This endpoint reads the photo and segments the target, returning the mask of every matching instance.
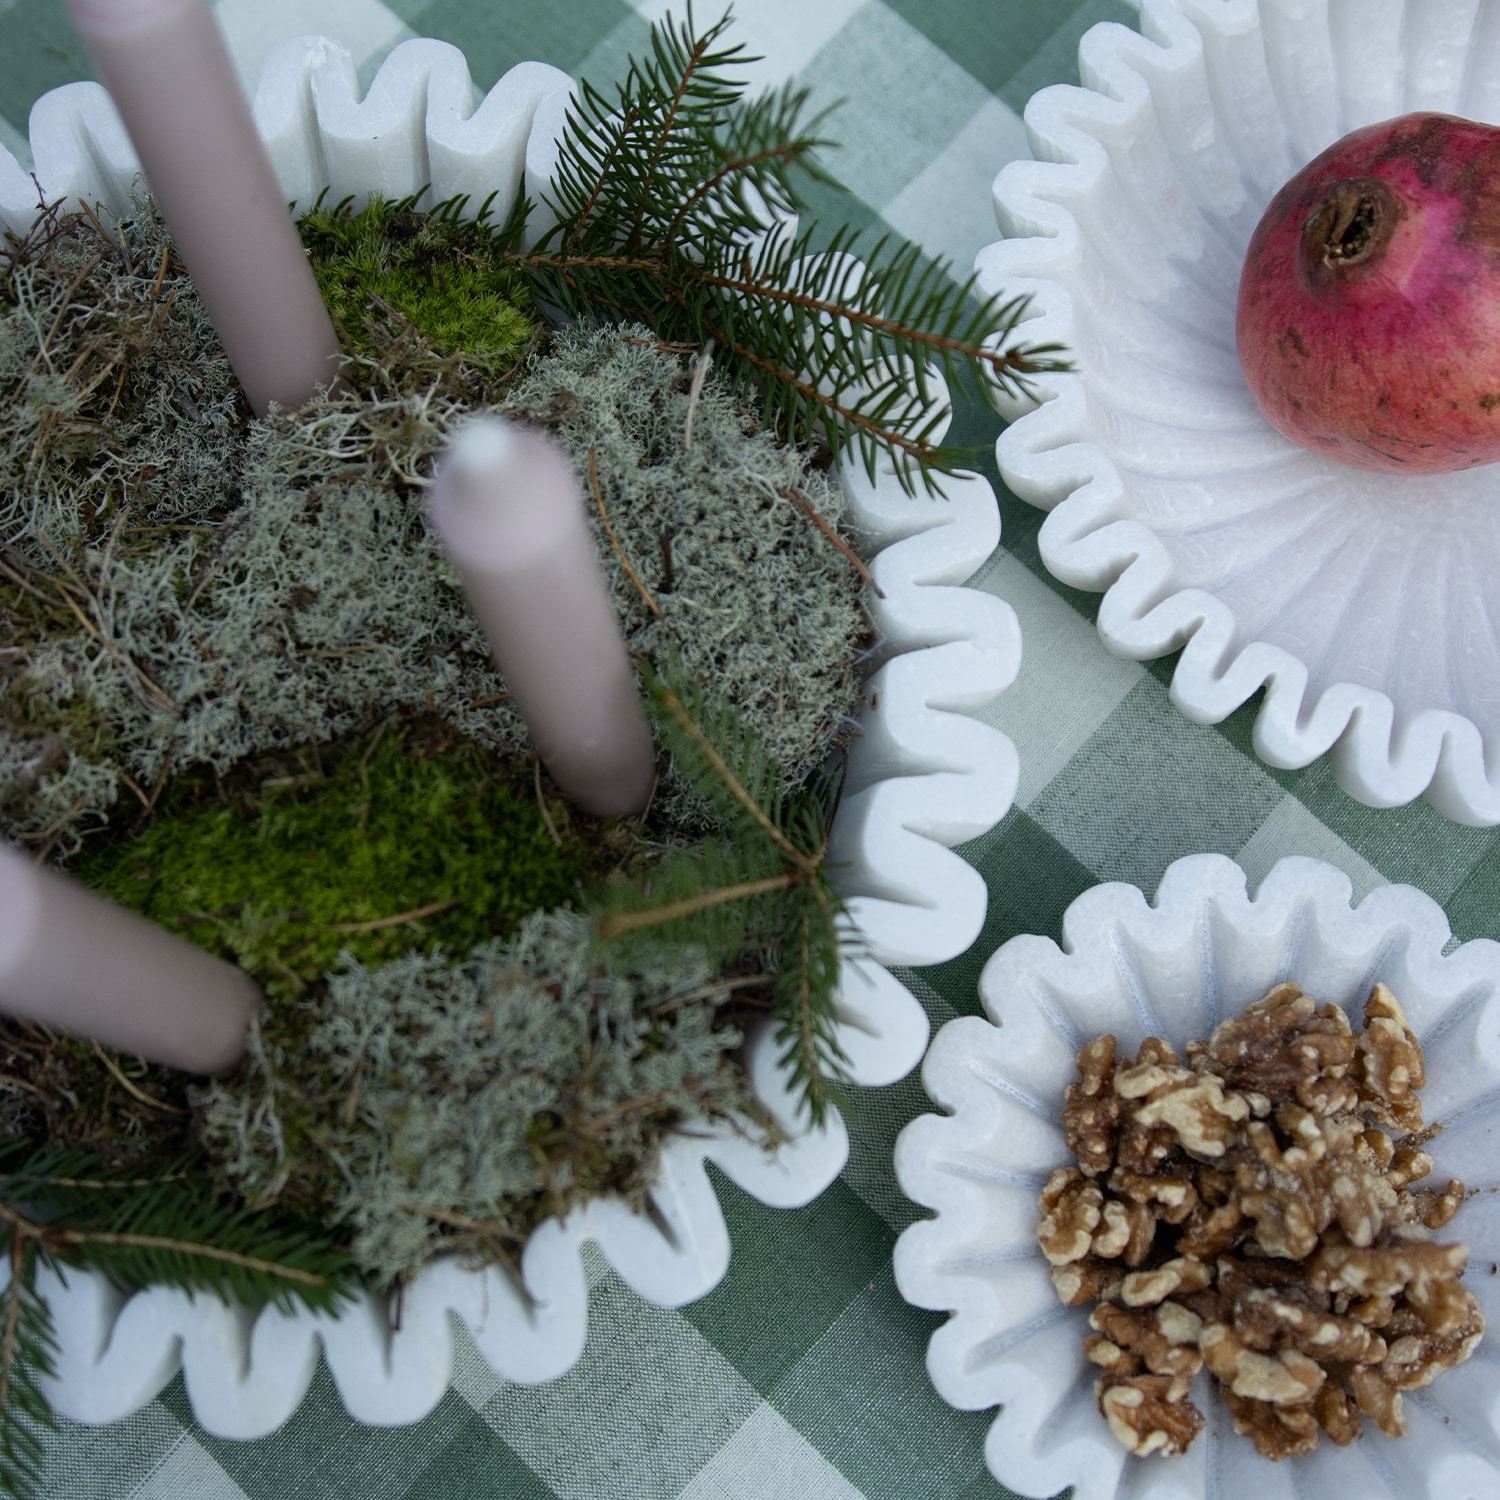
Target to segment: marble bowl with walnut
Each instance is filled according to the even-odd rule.
[[[928,1369],[940,1396],[963,1409],[1000,1408],[986,1442],[986,1460],[997,1479],[1022,1496],[1044,1497],[1073,1485],[1076,1500],[1256,1495],[1261,1500],[1347,1493],[1369,1500],[1480,1500],[1500,1492],[1500,1341],[1486,1337],[1467,1361],[1403,1396],[1409,1435],[1388,1439],[1370,1421],[1347,1448],[1325,1442],[1309,1454],[1272,1464],[1239,1434],[1204,1372],[1194,1377],[1190,1394],[1207,1425],[1182,1457],[1129,1456],[1101,1415],[1094,1391],[1099,1368],[1084,1357],[1090,1306],[1064,1306],[1038,1240],[1039,1198],[1052,1172],[1075,1163],[1060,1120],[1080,1049],[1106,1031],[1132,1057],[1147,1037],[1162,1037],[1179,1051],[1287,980],[1347,1012],[1357,1031],[1371,988],[1382,982],[1398,997],[1426,1058],[1423,1114],[1443,1128],[1425,1147],[1433,1158],[1432,1185],[1462,1179],[1471,1195],[1436,1240],[1468,1244],[1469,1267],[1462,1281],[1494,1329],[1500,1319],[1500,944],[1481,939],[1455,946],[1442,908],[1414,887],[1386,885],[1352,906],[1348,877],[1322,861],[1282,860],[1251,895],[1242,869],[1221,855],[1199,855],[1172,864],[1153,901],[1129,884],[1097,885],[1068,907],[1061,942],[1028,935],[1008,941],[990,960],[979,983],[985,1015],[953,1020],[938,1033],[923,1069],[923,1085],[944,1114],[920,1116],[898,1138],[894,1162],[902,1190],[934,1215],[907,1228],[895,1250],[896,1282],[908,1302],[951,1314],[929,1343]]]

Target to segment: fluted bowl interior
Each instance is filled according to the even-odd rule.
[[[1067,908],[1061,941],[1022,935],[997,950],[980,978],[985,1017],[960,1017],[939,1031],[923,1068],[925,1090],[945,1114],[919,1117],[898,1138],[894,1162],[903,1191],[935,1215],[906,1229],[895,1249],[896,1283],[909,1302],[952,1314],[931,1340],[927,1365],[940,1396],[963,1409],[1000,1408],[984,1450],[993,1475],[1019,1495],[1047,1498],[1073,1485],[1074,1500],[1281,1500],[1348,1495],[1364,1500],[1486,1500],[1500,1492],[1500,1179],[1500,944],[1480,939],[1455,947],[1442,908],[1412,886],[1383,886],[1353,906],[1349,878],[1320,860],[1283,859],[1251,895],[1241,868],[1221,855],[1195,855],[1170,865],[1153,901],[1124,883],[1095,886]],[[1374,982],[1385,982],[1400,1000],[1427,1058],[1424,1117],[1444,1127],[1430,1144],[1436,1182],[1460,1177],[1473,1194],[1438,1238],[1468,1243],[1471,1261],[1463,1284],[1480,1300],[1490,1331],[1467,1363],[1445,1371],[1428,1388],[1404,1392],[1408,1437],[1388,1439],[1370,1424],[1346,1449],[1325,1442],[1308,1456],[1272,1463],[1233,1431],[1227,1412],[1201,1371],[1190,1392],[1208,1425],[1181,1458],[1128,1457],[1099,1413],[1084,1347],[1090,1308],[1061,1305],[1036,1238],[1039,1194],[1051,1171],[1072,1161],[1059,1120],[1079,1047],[1107,1031],[1132,1055],[1147,1035],[1166,1037],[1179,1050],[1286,979],[1359,1018]]]
[[[1472,824],[1500,823],[1500,465],[1433,477],[1372,473],[1319,457],[1277,433],[1260,414],[1242,376],[1235,348],[1235,304],[1244,251],[1263,211],[1282,183],[1350,129],[1419,109],[1500,122],[1500,5],[1488,0],[1144,0],[1139,33],[1112,23],[1093,28],[1079,49],[1083,88],[1056,86],[1034,96],[1025,115],[1037,161],[1011,164],[995,182],[1003,241],[981,253],[978,270],[990,291],[1035,293],[1038,318],[1024,325],[1024,337],[1054,336],[1070,348],[1076,371],[1040,382],[1040,409],[1007,408],[1018,419],[998,443],[1001,472],[1023,498],[1054,510],[1042,530],[1043,561],[1067,583],[1106,592],[1098,627],[1111,648],[1139,658],[1187,647],[1173,680],[1173,699],[1192,719],[1216,723],[1265,686],[1255,737],[1257,752],[1275,766],[1304,766],[1333,747],[1344,788],[1370,805],[1397,805],[1425,792],[1446,814]]]

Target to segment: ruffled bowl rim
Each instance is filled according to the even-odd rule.
[[[1288,649],[1262,640],[1237,645],[1233,610],[1208,590],[1174,585],[1172,560],[1159,535],[1140,521],[1113,518],[1123,480],[1111,457],[1094,441],[1085,388],[1078,374],[1035,376],[1029,398],[995,394],[995,404],[1012,423],[996,442],[998,470],[1020,498],[1050,511],[1038,538],[1042,560],[1053,576],[1074,587],[1102,593],[1097,630],[1112,651],[1134,659],[1151,659],[1182,649],[1170,686],[1171,701],[1190,721],[1215,725],[1265,690],[1252,732],[1255,752],[1271,767],[1299,770],[1330,752],[1337,781],[1353,798],[1378,809],[1403,805],[1420,796],[1459,824],[1488,827],[1500,823],[1500,747],[1465,714],[1442,708],[1405,709],[1385,691],[1342,680],[1311,694],[1308,665]],[[1054,85],[1031,97],[1024,116],[1036,160],[1011,162],[997,175],[993,190],[997,216],[1008,237],[981,250],[975,265],[983,290],[1006,298],[1029,293],[1032,305],[1012,339],[1074,346],[1076,326],[1067,284],[1079,227],[1068,202],[1086,194],[1108,167],[1100,143],[1154,105],[1152,89],[1170,88],[1176,72],[1196,59],[1209,33],[1238,40],[1259,29],[1264,8],[1298,12],[1284,21],[1293,26],[1306,8],[1259,0],[1143,0],[1139,34],[1115,22],[1096,25],[1080,40],[1080,71],[1088,87]]]
[[[951,1314],[929,1343],[927,1369],[939,1396],[965,1411],[1000,1407],[984,1449],[993,1476],[1021,1495],[1050,1496],[1074,1484],[1076,1500],[1184,1500],[1253,1492],[1270,1500],[1328,1493],[1329,1472],[1299,1473],[1299,1466],[1340,1454],[1325,1443],[1311,1459],[1271,1464],[1231,1433],[1225,1411],[1201,1374],[1192,1392],[1210,1425],[1182,1460],[1128,1458],[1095,1408],[1081,1351],[1088,1310],[1059,1304],[1035,1239],[1037,1193],[1051,1170],[1068,1162],[1058,1118],[1074,1049],[1097,1031],[1115,1028],[1128,1052],[1147,1034],[1163,1034],[1180,1047],[1189,1037],[1176,1033],[1196,1002],[1221,1018],[1288,978],[1318,998],[1357,1007],[1378,978],[1403,997],[1425,1047],[1453,1046],[1463,1061],[1460,1105],[1447,1123],[1500,1111],[1500,944],[1482,938],[1454,946],[1442,907],[1414,886],[1384,885],[1354,904],[1350,879],[1333,865],[1300,856],[1280,860],[1251,895],[1243,869],[1225,856],[1203,853],[1169,865],[1153,901],[1128,883],[1101,883],[1078,896],[1063,916],[1061,942],[1030,935],[1013,938],[992,955],[979,982],[986,1016],[959,1017],[938,1031],[922,1069],[923,1087],[944,1113],[919,1116],[897,1138],[894,1169],[904,1194],[935,1215],[904,1230],[893,1254],[897,1289],[915,1306]],[[1431,1422],[1398,1443],[1373,1434],[1379,1454],[1347,1478],[1370,1500],[1491,1494],[1500,1480],[1500,1389],[1492,1334],[1468,1365],[1444,1373],[1422,1402],[1469,1399],[1433,1451]],[[986,1138],[1004,1141],[1004,1161],[982,1155]],[[1487,1381],[1486,1431],[1473,1434],[1473,1411],[1485,1405]],[[1469,1289],[1488,1292],[1489,1277],[1470,1270]],[[1118,1026],[1094,1025],[1105,1012],[1112,994]],[[1443,1179],[1442,1135],[1430,1146]],[[1461,1214],[1452,1236],[1468,1237]],[[1429,1071],[1429,1095],[1441,1086]]]

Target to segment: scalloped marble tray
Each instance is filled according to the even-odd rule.
[[[1250,898],[1240,866],[1220,855],[1196,855],[1170,865],[1152,904],[1130,884],[1103,884],[1080,895],[1065,912],[1061,946],[1039,935],[1014,937],[992,956],[979,981],[986,1016],[953,1020],[938,1032],[923,1068],[923,1085],[946,1116],[926,1115],[911,1122],[896,1140],[895,1169],[903,1192],[937,1215],[905,1230],[894,1251],[896,1283],[909,1303],[953,1314],[930,1341],[927,1366],[939,1395],[961,1409],[1001,1408],[984,1447],[991,1473],[1023,1496],[1047,1497],[1073,1484],[1075,1500],[1298,1500],[1344,1494],[1369,1500],[1491,1500],[1500,1490],[1500,1178],[1500,943],[1477,939],[1448,951],[1451,929],[1439,904],[1411,886],[1382,886],[1352,908],[1350,879],[1331,865],[1300,857],[1280,860]],[[1146,1035],[1164,1036],[1179,1048],[1287,979],[1357,1015],[1377,978],[1393,988],[1422,1042],[1428,1063],[1423,1114],[1446,1126],[1431,1144],[1437,1181],[1456,1175],[1477,1191],[1443,1237],[1467,1240],[1472,1254],[1465,1284],[1482,1302],[1490,1331],[1469,1363],[1446,1372],[1428,1389],[1404,1393],[1412,1434],[1394,1442],[1371,1427],[1347,1450],[1326,1443],[1307,1457],[1272,1464],[1233,1432],[1222,1405],[1200,1373],[1192,1395],[1209,1424],[1182,1459],[1130,1458],[1110,1433],[1092,1398],[1095,1370],[1082,1355],[1089,1309],[1060,1305],[1035,1238],[1038,1195],[1051,1170],[1070,1161],[1058,1119],[1079,1046],[1108,1030],[1132,1054]]]
[[[1500,820],[1500,466],[1431,478],[1368,474],[1313,455],[1277,434],[1260,416],[1239,373],[1233,316],[1243,251],[1265,205],[1293,171],[1351,128],[1423,108],[1500,122],[1500,2],[1480,0],[1143,0],[1140,35],[1115,23],[1095,26],[1080,43],[1081,87],[1049,86],[1030,99],[1025,118],[1036,162],[1011,162],[994,182],[997,217],[1006,239],[981,251],[976,266],[986,291],[1036,297],[1024,338],[1060,342],[1073,351],[1077,372],[1036,380],[1040,406],[1000,401],[1013,423],[996,445],[1000,470],[1017,495],[1050,511],[1039,538],[1045,566],[1070,585],[1102,592],[1099,634],[1119,654],[1148,659],[1184,646],[1170,693],[1188,718],[1217,723],[1265,686],[1253,737],[1258,754],[1276,767],[1302,767],[1331,749],[1340,785],[1367,804],[1390,807],[1424,794],[1450,818],[1483,826]]]
[[[791,1208],[812,1200],[844,1165],[848,1135],[836,1114],[818,1131],[797,1115],[776,1065],[773,1039],[762,1031],[746,1049],[754,1089],[791,1138],[773,1154],[721,1128],[678,1138],[665,1151],[647,1215],[605,1198],[543,1225],[523,1251],[520,1281],[439,1262],[406,1291],[399,1332],[389,1332],[384,1302],[365,1296],[337,1319],[267,1310],[256,1317],[213,1298],[157,1289],[124,1299],[93,1275],[38,1276],[57,1323],[60,1351],[49,1394],[58,1413],[91,1424],[115,1420],[147,1404],[181,1366],[198,1421],[217,1436],[250,1439],[275,1430],[301,1403],[322,1348],[345,1405],[356,1421],[383,1426],[418,1421],[438,1402],[451,1376],[453,1313],[500,1376],[525,1384],[555,1379],[576,1363],[586,1339],[587,1291],[580,1249],[590,1239],[635,1292],[664,1307],[700,1298],[725,1274],[732,1247],[703,1164],[709,1161],[764,1204]],[[929,1033],[924,1011],[884,965],[943,962],[978,936],[988,899],[982,878],[947,847],[989,829],[1009,808],[1018,781],[1015,751],[1007,737],[967,716],[1013,682],[1021,654],[1016,615],[1000,600],[959,586],[998,544],[999,512],[987,481],[962,475],[937,502],[906,497],[892,470],[871,481],[858,465],[839,474],[881,592],[869,605],[888,658],[873,676],[834,836],[834,857],[865,954],[845,963],[838,1000],[839,1034],[855,1082],[875,1087],[905,1076],[921,1057]],[[361,102],[350,54],[324,38],[305,38],[281,45],[268,59],[253,110],[289,199],[408,194],[429,182],[437,199],[545,185],[573,82],[554,68],[524,62],[478,102],[462,53],[441,41],[411,40],[394,49]],[[100,86],[81,82],[44,94],[30,116],[36,175],[51,199],[82,196],[124,214],[138,165],[112,105]],[[36,185],[0,148],[0,222],[23,232],[35,215]]]

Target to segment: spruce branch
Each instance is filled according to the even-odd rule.
[[[839,961],[844,944],[834,899],[826,886],[813,885],[797,916],[795,942],[783,948],[774,993],[778,1040],[791,1087],[804,1095],[814,1123],[822,1120],[829,1104],[840,1102],[847,1057],[836,1036],[836,1016],[832,1001],[838,983]]]
[[[747,900],[757,896],[790,889],[798,880],[795,874],[780,874],[701,891],[694,895],[632,912],[623,912],[601,919],[598,925],[599,934],[609,940],[629,932],[662,925],[725,903]]]
[[[55,1374],[56,1339],[49,1309],[34,1286],[35,1263],[22,1236],[0,1230],[0,1245],[6,1248],[10,1275],[5,1290],[4,1330],[0,1335],[0,1492],[17,1500],[29,1500],[40,1481],[45,1434],[57,1430],[57,1422],[41,1383]]]
[[[96,1268],[121,1290],[136,1291],[160,1282],[189,1291],[208,1291],[252,1308],[270,1303],[285,1309],[299,1302],[316,1310],[332,1310],[348,1295],[353,1282],[353,1266],[341,1249],[309,1238],[304,1225],[266,1214],[254,1214],[215,1195],[200,1156],[190,1156],[149,1178],[110,1172],[89,1157],[43,1149],[30,1152],[14,1170],[3,1171],[18,1150],[0,1151],[0,1230],[27,1251],[33,1248],[50,1261]]]
[[[328,1286],[328,1277],[283,1263],[226,1249],[218,1245],[160,1235],[53,1229],[42,1233],[39,1226],[26,1226],[37,1232],[51,1250],[59,1253],[79,1247],[149,1251],[178,1259],[185,1268],[199,1259],[216,1262],[235,1271],[266,1276],[307,1289],[322,1290]],[[202,1279],[210,1287],[214,1278],[205,1275],[195,1267],[184,1279]],[[158,1276],[148,1272],[138,1283],[142,1286],[156,1284]],[[112,1263],[107,1256],[101,1261],[107,1273]],[[0,1205],[0,1215],[10,1218],[10,1211]],[[99,1258],[93,1258],[91,1263],[100,1264]]]
[[[811,867],[813,860],[793,845],[775,824],[773,816],[750,791],[700,725],[703,704],[699,699],[697,716],[690,710],[683,697],[666,682],[653,676],[647,684],[657,707],[686,739],[730,798],[772,841],[794,864],[805,870]],[[758,748],[747,734],[740,737],[739,758],[744,777],[761,786],[769,780],[769,768],[757,753]]]
[[[734,838],[707,839],[697,848],[668,852],[640,887],[616,880],[594,894],[595,931],[605,945],[604,960],[623,968],[646,967],[662,954],[663,944],[701,949],[712,968],[730,965],[743,954],[763,952],[775,944],[775,926],[766,897],[789,890],[802,875],[790,873],[764,839],[748,845]]]
[[[742,719],[690,677],[675,658],[659,674],[643,665],[644,681],[661,736],[679,771],[701,795],[724,829],[695,850],[674,851],[653,871],[648,890],[608,886],[595,917],[607,961],[639,963],[665,942],[699,945],[716,973],[749,970],[774,974],[772,996],[776,1038],[791,1087],[803,1097],[815,1124],[837,1100],[847,1058],[837,1040],[834,1002],[848,929],[827,865],[828,837],[837,800],[836,781],[820,777],[785,797],[778,769]]]
[[[516,264],[530,274],[542,298],[570,316],[640,319],[669,342],[715,345],[733,382],[759,397],[764,422],[790,441],[819,437],[833,450],[851,446],[873,479],[882,458],[894,457],[901,484],[913,493],[919,481],[931,492],[965,455],[940,441],[947,413],[932,408],[931,372],[1021,394],[1036,374],[1067,368],[1058,345],[1018,342],[1028,302],[982,297],[973,278],[956,284],[947,262],[928,260],[919,247],[883,237],[864,249],[854,233],[840,229],[822,251],[812,225],[791,233],[803,175],[829,181],[817,160],[823,114],[809,117],[807,92],[789,86],[749,101],[737,70],[753,59],[724,41],[729,16],[697,33],[690,10],[685,24],[668,19],[653,28],[649,55],[633,62],[614,99],[585,84],[568,117],[555,175],[544,200],[555,220],[530,252],[516,252]]]
[[[131,1293],[158,1284],[211,1293],[252,1308],[272,1304],[285,1310],[298,1303],[319,1311],[334,1310],[354,1287],[353,1265],[345,1253],[293,1221],[232,1206],[215,1196],[200,1155],[191,1155],[147,1177],[111,1171],[89,1155],[31,1147],[19,1140],[0,1145],[0,1246],[10,1263],[0,1338],[0,1495],[30,1496],[39,1480],[44,1432],[57,1426],[41,1382],[55,1374],[56,1341],[50,1311],[34,1284],[38,1267],[80,1267],[99,1271],[118,1289]]]

